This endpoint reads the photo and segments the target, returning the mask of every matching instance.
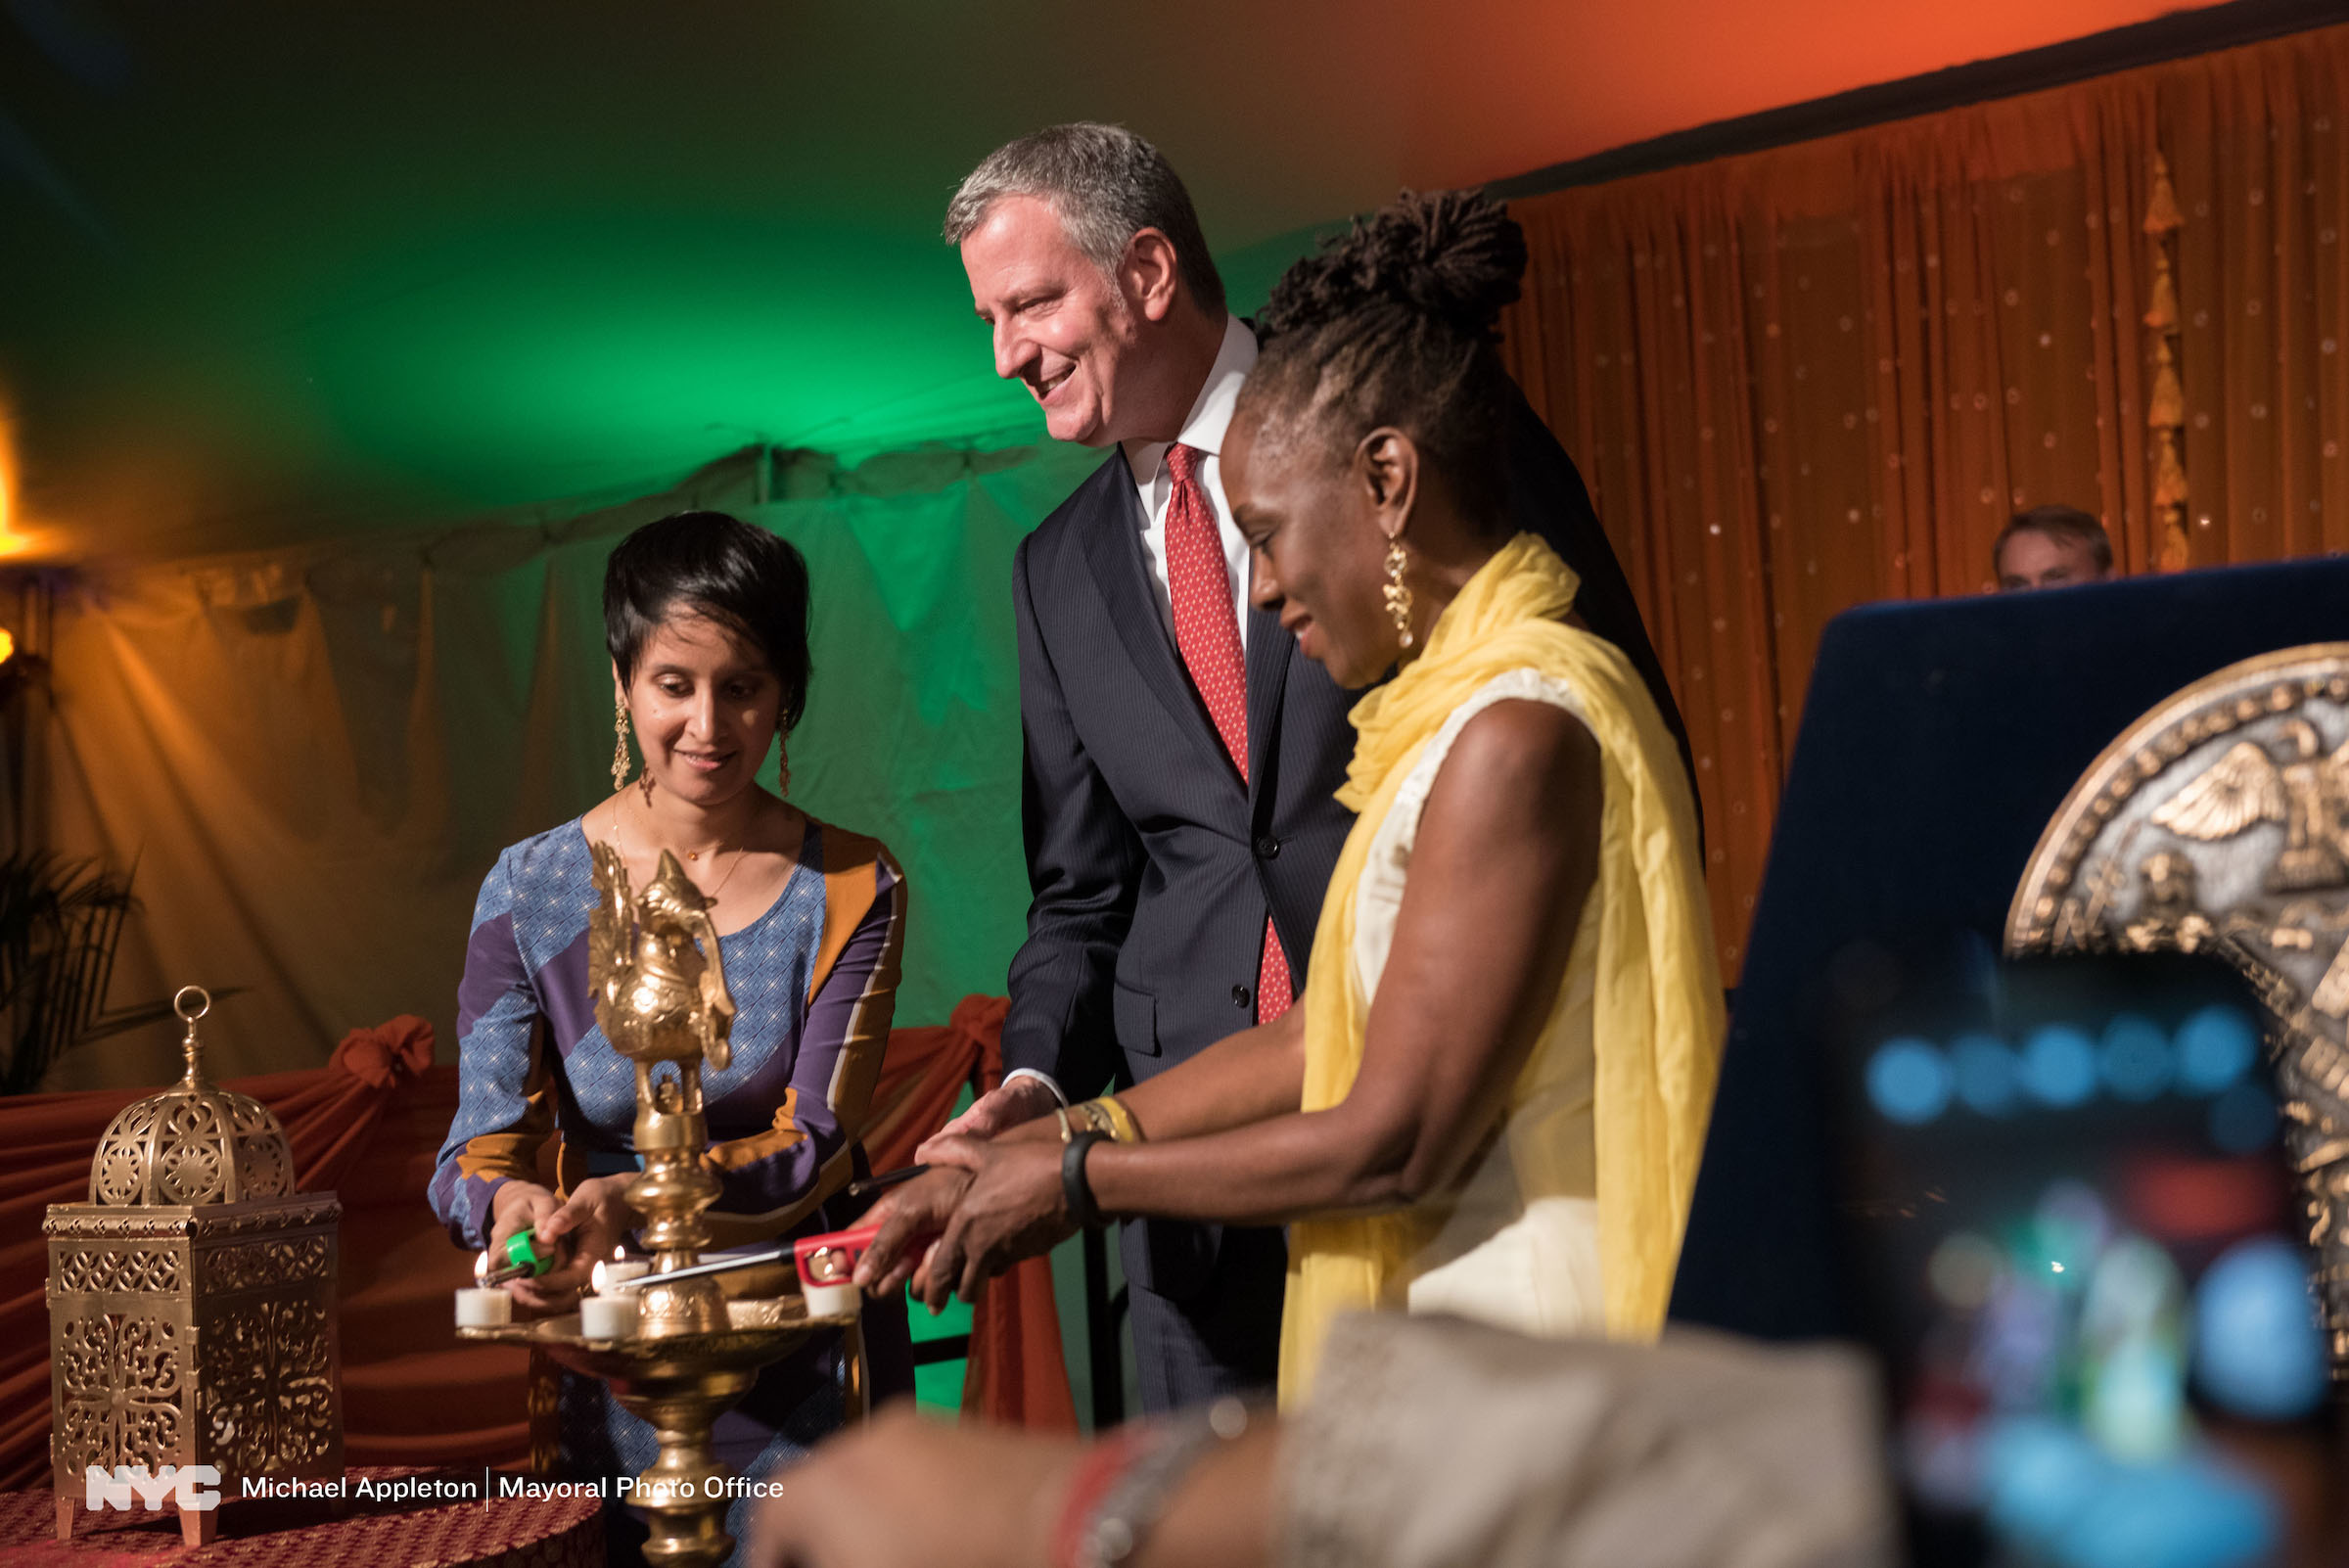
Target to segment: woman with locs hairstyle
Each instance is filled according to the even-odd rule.
[[[587,974],[594,846],[611,847],[636,889],[651,886],[669,852],[706,900],[734,1007],[727,1065],[704,1071],[705,1112],[722,1193],[707,1216],[716,1247],[842,1227],[861,1210],[839,1190],[867,1168],[859,1141],[891,1024],[904,933],[906,879],[882,844],[813,818],[789,801],[788,736],[806,708],[810,675],[807,569],[784,539],[722,514],[689,511],[642,527],[618,545],[607,567],[603,601],[615,706],[613,792],[584,814],[505,849],[483,883],[459,993],[460,1105],[430,1185],[431,1202],[460,1247],[498,1250],[525,1226],[563,1260],[551,1272],[506,1285],[526,1314],[573,1311],[591,1271],[641,1222],[625,1192],[640,1164],[632,1147],[635,1072],[597,1027]],[[769,1368],[716,1430],[721,1458],[738,1472],[759,1475],[788,1461],[844,1420],[842,1348],[832,1335]],[[655,1458],[654,1430],[618,1407],[599,1380],[563,1374],[557,1411],[563,1472],[576,1478],[633,1476]],[[911,1389],[902,1305],[878,1304],[865,1317],[875,1395]],[[621,1561],[644,1530],[614,1501],[606,1525]],[[541,1183],[541,1150],[559,1136],[553,1187]],[[757,776],[780,747],[779,792],[761,787]],[[741,1540],[744,1507],[735,1506],[727,1529]]]
[[[1494,343],[1499,309],[1516,296],[1526,257],[1518,225],[1479,194],[1405,197],[1283,277],[1261,318],[1265,351],[1242,392],[1221,462],[1233,515],[1252,551],[1252,593],[1344,687],[1377,686],[1352,712],[1358,744],[1341,800],[1359,813],[1324,898],[1302,1004],[1274,1023],[1240,1033],[1134,1089],[1004,1133],[932,1148],[937,1170],[885,1200],[886,1224],[858,1278],[883,1293],[906,1277],[934,1304],[1103,1217],[1141,1215],[1291,1227],[1280,1383],[1284,1404],[1304,1396],[1334,1315],[1351,1308],[1449,1312],[1539,1335],[1650,1336],[1661,1326],[1709,1112],[1724,1024],[1690,784],[1649,691],[1619,650],[1576,624],[1576,576],[1538,536],[1509,530],[1503,435],[1511,392]],[[944,1226],[936,1246],[916,1255],[905,1238]]]

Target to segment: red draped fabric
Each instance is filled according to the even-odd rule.
[[[1075,1432],[1079,1428],[1064,1362],[1049,1258],[1028,1259],[992,1283],[975,1308],[962,1402],[965,1414],[1048,1431]],[[1008,1003],[1004,997],[965,996],[944,1027],[893,1031],[865,1139],[875,1170],[889,1170],[910,1163],[916,1146],[946,1120],[965,1082],[984,1091],[999,1085],[1004,1073],[999,1038]]]
[[[450,1331],[450,1292],[470,1280],[472,1258],[452,1248],[422,1196],[457,1103],[457,1068],[431,1065],[433,1031],[422,1019],[406,1017],[347,1036],[324,1068],[244,1079],[229,1085],[267,1104],[285,1126],[302,1190],[335,1189],[342,1199],[340,1296],[346,1457],[349,1463],[467,1466],[516,1461],[528,1455],[527,1355],[519,1350],[457,1344]],[[39,1485],[47,1478],[50,1383],[42,1221],[48,1204],[86,1201],[90,1156],[113,1116],[153,1089],[109,1089],[0,1100],[0,1491]],[[1005,1423],[1073,1432],[1077,1422],[1062,1357],[1048,1260],[1036,1259],[998,1281],[976,1309],[963,1403],[966,1414]],[[966,997],[945,1026],[893,1031],[866,1140],[876,1170],[907,1163],[916,1144],[945,1121],[963,1085],[1000,1083],[1001,998]]]

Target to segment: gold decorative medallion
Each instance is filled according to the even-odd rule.
[[[2349,1376],[2349,643],[2327,643],[2265,655],[2223,669],[2178,692],[2136,722],[2090,766],[2051,820],[2030,860],[2009,911],[2004,939],[2011,953],[2181,950],[2218,955],[2248,977],[2262,1004],[2289,1155],[2303,1182],[2335,1376]]]

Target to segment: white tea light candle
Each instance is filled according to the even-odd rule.
[[[614,1276],[622,1265],[598,1262],[592,1270],[591,1279],[595,1293],[580,1301],[580,1331],[583,1338],[609,1340],[635,1336],[639,1328],[641,1304],[635,1292],[613,1288],[620,1282]]]
[[[455,1292],[455,1322],[458,1327],[482,1327],[506,1325],[512,1321],[512,1300],[503,1289],[478,1288],[463,1288]]]
[[[482,1327],[506,1325],[512,1321],[512,1300],[502,1288],[489,1288],[478,1283],[486,1277],[491,1266],[489,1254],[484,1253],[478,1257],[475,1268],[477,1287],[460,1289],[455,1294],[455,1322],[458,1327]]]
[[[803,1294],[810,1317],[828,1318],[859,1315],[862,1296],[860,1289],[852,1283],[843,1284],[803,1285]]]
[[[633,1293],[622,1292],[615,1294],[585,1297],[580,1302],[580,1331],[583,1339],[606,1340],[633,1337],[638,1331],[640,1320],[640,1305]]]

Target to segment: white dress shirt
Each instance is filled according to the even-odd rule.
[[[1246,592],[1250,580],[1247,544],[1235,525],[1222,486],[1220,455],[1240,389],[1259,356],[1255,335],[1236,317],[1227,316],[1222,343],[1204,384],[1174,441],[1202,452],[1200,475],[1216,517],[1243,656],[1248,634]],[[1162,623],[1172,647],[1175,646],[1165,526],[1174,483],[1165,458],[1171,441],[1128,441],[1121,443],[1144,512],[1143,548]],[[1070,1103],[1064,1090],[1048,1074],[1023,1067],[1006,1074],[1005,1084],[1029,1077],[1044,1084],[1063,1105]]]
[[[1244,656],[1248,632],[1247,594],[1249,568],[1247,545],[1235,524],[1222,485],[1220,455],[1240,388],[1259,357],[1256,337],[1237,317],[1227,317],[1222,342],[1206,380],[1174,441],[1205,454],[1199,470],[1214,512],[1226,566],[1227,580]],[[1171,442],[1128,440],[1121,445],[1134,480],[1145,518],[1143,545],[1163,624],[1172,642],[1174,635],[1166,538],[1166,521],[1174,481],[1165,459]]]

